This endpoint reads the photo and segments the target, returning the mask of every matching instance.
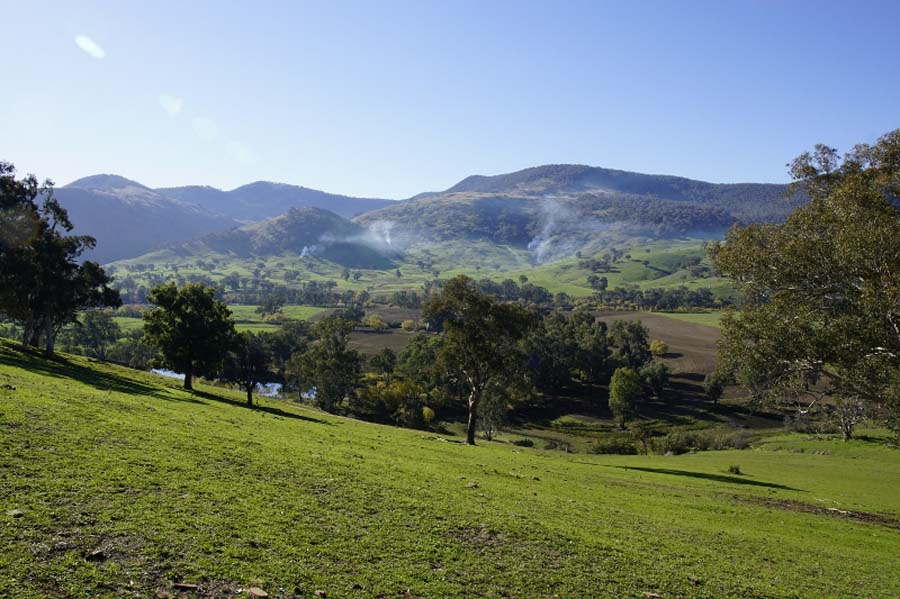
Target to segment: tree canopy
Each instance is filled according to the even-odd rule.
[[[15,176],[15,169],[11,164],[0,162],[0,311],[23,327],[23,345],[39,346],[43,340],[46,355],[53,354],[57,335],[63,326],[74,321],[79,310],[94,307],[121,305],[120,294],[110,287],[111,280],[97,263],[89,261],[78,262],[83,252],[95,246],[93,237],[70,235],[73,226],[66,211],[53,197],[52,181],[40,185],[32,174],[18,181]]]
[[[520,305],[500,302],[494,298],[479,291],[468,277],[458,276],[445,284],[440,294],[433,297],[425,306],[424,317],[431,324],[443,329],[443,340],[437,352],[437,358],[447,372],[453,374],[468,390],[467,443],[475,444],[478,407],[485,392],[506,390],[524,383],[523,361],[518,343],[527,333],[532,324],[532,315]]]
[[[897,409],[900,384],[900,149],[900,129],[881,137],[875,145],[859,145],[842,157],[834,149],[821,145],[795,159],[790,165],[796,188],[809,194],[810,203],[795,210],[783,224],[759,224],[730,230],[724,242],[712,244],[710,253],[719,269],[734,280],[743,298],[743,309],[722,319],[721,365],[762,400],[792,399],[806,412],[831,397]]]
[[[221,302],[216,299],[212,288],[197,284],[188,284],[179,289],[174,282],[154,287],[147,300],[156,307],[143,313],[146,342],[158,347],[164,364],[176,371],[184,374],[184,389],[192,389],[192,376],[215,374],[219,369],[230,348],[235,332],[230,310]]]

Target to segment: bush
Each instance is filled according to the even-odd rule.
[[[520,447],[534,447],[534,442],[530,439],[518,439],[511,442],[512,444]]]
[[[422,406],[422,419],[426,425],[430,425],[433,421],[435,417],[435,413],[433,409],[427,406]]]
[[[408,320],[403,320],[400,326],[404,330],[410,332],[415,330],[416,326],[414,320],[406,319]]]
[[[728,473],[736,475],[741,475],[743,474],[739,465],[730,465],[728,468]]]
[[[673,431],[663,437],[650,438],[650,445],[654,453],[661,454],[671,453],[676,455],[694,451],[720,450],[731,449],[747,449],[750,445],[749,435],[743,431],[714,430],[706,431]]]
[[[652,356],[660,357],[665,355],[669,352],[669,347],[664,341],[656,339],[651,340],[649,345]]]
[[[604,454],[635,455],[639,453],[632,435],[610,435],[599,440],[592,446],[590,451],[595,454]]]

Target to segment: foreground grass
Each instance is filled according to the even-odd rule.
[[[756,449],[669,457],[569,455],[495,444],[467,447],[451,437],[361,423],[269,399],[258,409],[243,408],[240,395],[205,386],[193,395],[177,388],[174,381],[78,359],[50,363],[0,345],[0,558],[0,597],[64,597],[245,596],[249,585],[261,586],[273,597],[311,597],[320,589],[330,597],[748,597],[900,597],[896,557],[900,551],[900,461],[896,452],[871,441],[841,442],[788,436]],[[181,593],[174,583],[199,584],[197,589]],[[742,476],[726,473],[731,464],[740,464]]]

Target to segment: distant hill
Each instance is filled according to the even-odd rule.
[[[85,177],[55,190],[55,196],[68,211],[77,233],[91,235],[97,239],[97,247],[85,257],[104,263],[140,255],[171,242],[187,240],[213,231],[231,228],[239,224],[233,219],[166,196],[137,182],[115,175],[103,175]]]
[[[511,173],[492,176],[475,175],[466,178],[445,191],[435,194],[423,194],[418,197],[463,193],[507,194],[526,197],[571,196],[590,193],[627,198],[637,196],[710,206],[725,210],[740,222],[768,222],[784,219],[804,198],[784,199],[789,186],[782,184],[740,183],[718,184],[667,175],[653,175],[581,165],[558,164],[534,167]]]
[[[163,188],[155,190],[165,196],[198,205],[208,210],[224,214],[232,218],[246,222],[257,221],[277,216],[293,208],[308,207],[316,207],[326,209],[339,215],[349,218],[361,213],[391,205],[393,200],[373,198],[358,198],[328,193],[295,185],[259,181],[242,186],[230,191],[225,191],[206,186],[194,186]]]
[[[347,267],[384,269],[392,266],[391,257],[393,253],[380,237],[373,234],[367,229],[348,220],[330,211],[313,207],[292,209],[280,216],[226,231],[209,234],[189,242],[170,246],[165,253],[183,258],[190,256],[201,257],[212,255],[227,256],[235,259],[262,258],[278,255],[290,255],[322,259]]]
[[[491,242],[529,248],[536,263],[570,256],[579,250],[589,251],[635,238],[648,239],[683,237],[718,237],[733,223],[772,222],[784,219],[804,198],[785,199],[787,185],[767,184],[714,184],[677,177],[644,174],[579,165],[545,165],[508,174],[492,176],[470,176],[445,191],[420,194],[408,200],[358,216],[355,221],[363,225],[389,225],[394,239],[404,247],[431,240],[485,239]]]

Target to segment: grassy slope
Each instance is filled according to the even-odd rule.
[[[257,578],[272,597],[309,597],[319,588],[332,597],[589,597],[778,597],[900,597],[895,557],[900,553],[900,530],[884,524],[865,523],[822,510],[829,507],[900,517],[900,463],[896,452],[870,442],[807,441],[792,435],[757,449],[667,457],[566,455],[491,443],[472,448],[423,432],[395,429],[335,417],[270,399],[254,411],[241,406],[239,394],[206,387],[194,396],[175,387],[173,381],[75,358],[59,363],[23,356],[0,344],[0,386],[0,394],[0,597],[147,597],[180,581],[200,583],[200,590],[184,596],[233,597]],[[724,473],[731,463],[740,463],[744,477]],[[2,514],[13,508],[25,511],[20,518]],[[85,556],[102,549],[102,559],[88,561]]]

